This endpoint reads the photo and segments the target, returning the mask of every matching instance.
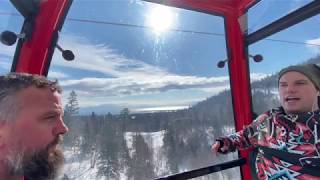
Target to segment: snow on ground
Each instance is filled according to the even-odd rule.
[[[129,152],[129,156],[132,158],[135,151],[135,149],[133,149],[133,136],[137,133],[133,132],[127,132],[129,133],[125,133],[124,135],[126,142],[126,144],[128,148]]]
[[[106,178],[102,177],[98,179],[96,176],[98,171],[97,166],[93,166],[92,168],[91,164],[92,164],[89,158],[80,159],[79,153],[70,149],[65,149],[64,152],[66,160],[66,164],[65,164],[63,172],[67,175],[70,180],[103,180]]]
[[[79,149],[65,149],[64,152],[66,160],[66,163],[63,170],[63,174],[66,174],[70,180],[105,180],[107,177],[103,177],[97,178],[98,169],[96,165],[92,166],[92,162],[90,157],[80,157],[79,153]],[[153,152],[153,156],[155,164],[155,171],[159,176],[164,174],[163,173],[167,171],[166,164],[167,160],[163,155],[162,149],[163,143],[163,139],[165,131],[162,131],[149,133],[146,132],[140,133],[143,137],[145,141]],[[132,147],[133,136],[137,133],[135,132],[128,132],[124,134],[127,146],[131,157],[134,152],[134,150]],[[127,179],[122,171],[120,174],[120,179],[123,180]]]
[[[106,177],[97,177],[98,170],[97,165],[92,166],[92,162],[90,157],[83,157],[79,156],[79,149],[65,149],[64,151],[66,160],[66,164],[64,168],[63,173],[67,175],[70,180],[106,180]],[[139,133],[143,137],[145,141],[153,152],[154,163],[156,176],[159,177],[165,175],[168,170],[167,163],[167,159],[164,155],[163,148],[163,141],[165,130],[157,132],[145,132]],[[132,145],[133,137],[138,132],[128,132],[124,134],[124,135],[129,152],[131,157],[134,152]],[[232,175],[231,179],[235,179],[240,176],[238,169],[229,170]],[[222,158],[225,160],[229,160],[238,158],[236,153],[232,153]],[[120,172],[119,180],[125,180],[127,179],[124,172]],[[224,176],[225,171],[219,173],[219,179],[229,179]],[[230,127],[224,127],[224,132],[230,132],[234,130]]]
[[[163,155],[164,153],[162,148],[163,144],[163,138],[165,133],[165,129],[161,131],[155,132],[140,132],[139,134],[143,137],[145,142],[147,143],[149,148],[152,149],[153,153],[153,159],[155,170],[156,175],[159,176],[163,175],[164,173],[168,171],[167,166],[167,160],[165,156]],[[128,132],[126,133],[125,134],[125,138],[129,152],[129,153],[131,157],[134,152],[132,145],[133,136],[136,135],[136,132]]]

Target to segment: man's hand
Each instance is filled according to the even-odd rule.
[[[221,142],[217,141],[211,146],[211,150],[216,156],[218,153],[218,151],[220,147],[220,143]]]

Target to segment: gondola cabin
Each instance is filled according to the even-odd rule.
[[[253,121],[255,115],[278,104],[276,73],[285,66],[307,62],[320,63],[320,15],[320,1],[303,0],[299,1],[241,0],[99,0],[29,0],[1,0],[0,5],[0,30],[1,34],[0,55],[0,75],[12,72],[22,72],[44,75],[51,79],[58,79],[64,90],[65,120],[71,132],[65,137],[64,149],[66,158],[62,179],[134,179],[138,180],[153,179],[252,179],[250,168],[252,149],[241,151],[224,156],[217,156],[212,153],[210,147],[216,137],[239,130]]]

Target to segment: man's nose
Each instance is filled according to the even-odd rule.
[[[68,132],[69,130],[65,123],[64,122],[62,118],[60,119],[59,120],[55,128],[54,129],[54,135],[64,134]]]
[[[287,92],[292,93],[296,92],[296,89],[294,85],[288,85],[287,88]]]

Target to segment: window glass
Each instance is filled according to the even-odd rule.
[[[65,61],[59,51],[55,51],[49,73],[49,78],[58,78],[64,90],[65,120],[71,132],[66,136],[64,150],[67,155],[67,164],[64,171],[65,175],[72,179],[128,179],[150,179],[190,170],[223,162],[237,158],[237,153],[218,157],[211,153],[211,144],[217,137],[234,131],[232,104],[227,66],[223,68],[217,68],[217,62],[227,59],[223,18],[206,14],[139,1],[74,1],[63,27],[58,43],[65,49],[71,49],[76,57],[74,61]],[[236,179],[240,177],[238,168],[208,175],[209,179]]]
[[[311,0],[261,0],[254,6],[249,10],[248,15],[249,20],[248,23],[249,28],[248,31],[250,33],[254,32],[259,29],[265,26],[286,15],[298,9],[311,2],[313,1]]]
[[[4,31],[11,31],[17,33],[19,33],[23,23],[23,18],[9,1],[0,1],[0,34]],[[11,46],[7,46],[1,43],[0,44],[0,74],[4,74],[9,72],[10,71],[13,58],[15,49],[17,43]]]

